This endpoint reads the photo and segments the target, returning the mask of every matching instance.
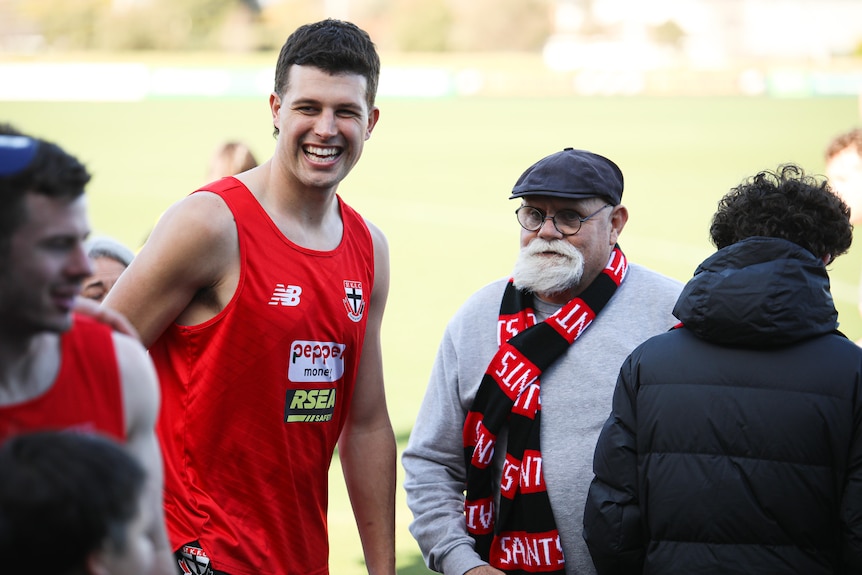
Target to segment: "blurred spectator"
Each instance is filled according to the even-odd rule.
[[[831,189],[841,197],[851,210],[850,219],[854,225],[862,221],[862,128],[857,128],[838,135],[831,140],[826,149],[825,156],[826,166],[825,170]]]
[[[134,254],[131,250],[116,240],[108,237],[96,237],[86,241],[86,250],[91,262],[92,274],[84,279],[82,286],[82,296],[96,301],[101,302],[113,286],[120,275],[132,261]]]
[[[2,572],[8,575],[21,575],[48,572],[59,575],[142,575],[150,573],[154,560],[154,550],[145,528],[153,511],[147,507],[145,495],[145,472],[141,465],[115,442],[104,436],[65,431],[42,431],[15,436],[0,446],[0,556],[2,560]]]
[[[862,222],[862,128],[856,128],[835,136],[828,145],[825,152],[825,171],[830,186],[835,193],[840,196],[850,209],[850,221],[854,226]],[[862,281],[860,281],[857,303],[858,312],[862,315]],[[862,339],[857,339],[857,344],[862,344]]]
[[[213,154],[210,161],[207,178],[208,182],[214,181],[227,176],[232,176],[250,169],[259,165],[249,147],[242,143],[237,141],[229,141],[220,145]]]
[[[0,396],[0,441],[31,431],[71,429],[104,433],[121,442],[146,470],[149,507],[154,511],[147,520],[148,534],[156,550],[159,573],[173,575],[177,570],[169,547],[161,503],[163,479],[162,458],[154,428],[159,408],[159,387],[153,365],[141,342],[113,330],[101,320],[108,316],[97,314],[98,320],[74,312],[79,301],[98,307],[93,301],[79,297],[82,280],[92,272],[84,243],[89,231],[84,192],[91,176],[79,160],[55,144],[42,139],[26,136],[7,124],[0,124],[0,270]],[[31,556],[32,561],[49,560],[55,541],[42,540],[45,557]],[[0,552],[0,571],[7,573],[7,554]],[[40,563],[33,572],[47,572]]]

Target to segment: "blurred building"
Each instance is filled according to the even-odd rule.
[[[791,60],[826,61],[834,57],[852,54],[862,46],[862,0],[654,0],[648,3],[637,0],[556,0],[555,34],[549,39],[546,48],[546,60],[551,67],[558,69],[575,69],[601,60],[612,66],[647,69],[671,65],[679,61],[694,68],[718,68],[743,60],[762,58]]]

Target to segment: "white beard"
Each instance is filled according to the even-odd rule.
[[[584,269],[584,259],[581,251],[564,240],[547,241],[536,237],[526,246],[521,248],[512,273],[513,280],[515,287],[533,292],[537,294],[556,295],[567,291],[577,286],[581,280]],[[549,257],[548,252],[552,252],[559,255]]]

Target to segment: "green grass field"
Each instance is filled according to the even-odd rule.
[[[509,271],[516,253],[519,231],[507,193],[523,169],[541,157],[567,146],[586,148],[609,156],[621,166],[626,178],[624,199],[631,216],[620,242],[630,259],[684,281],[713,249],[708,242],[708,222],[720,196],[755,171],[792,161],[817,174],[823,171],[822,151],[831,136],[860,122],[856,99],[680,98],[569,98],[539,99],[384,99],[378,102],[382,117],[357,168],[339,189],[344,198],[385,231],[390,241],[393,280],[384,328],[384,356],[389,406],[401,449],[406,444],[440,337],[448,318],[472,291]],[[219,141],[238,137],[251,145],[260,160],[270,157],[273,143],[267,101],[157,100],[133,103],[0,102],[0,122],[8,120],[24,131],[54,140],[86,161],[94,175],[89,194],[93,229],[138,247],[164,208],[202,184],[208,156]],[[332,573],[340,575],[363,574],[361,550],[336,459],[334,466],[331,507]],[[831,266],[833,290],[844,331],[853,339],[862,337],[862,324],[854,307],[862,259],[862,247],[858,246]],[[407,530],[411,516],[398,490],[398,573],[412,575],[426,572],[417,547]]]

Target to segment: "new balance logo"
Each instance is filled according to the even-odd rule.
[[[300,296],[302,292],[301,286],[277,284],[272,296],[268,304],[270,305],[293,306],[298,306],[300,302]]]

